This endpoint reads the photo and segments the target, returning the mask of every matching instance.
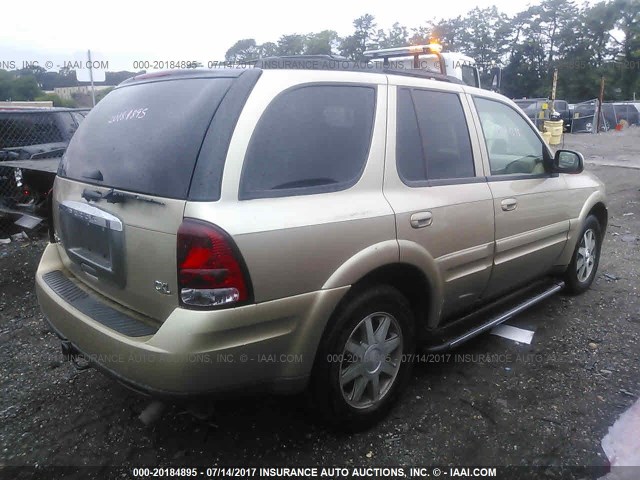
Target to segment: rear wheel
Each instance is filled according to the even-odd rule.
[[[572,260],[565,274],[566,289],[569,293],[576,294],[582,293],[589,288],[595,277],[599,263],[601,248],[602,236],[600,224],[595,216],[589,215],[587,218],[574,252]]]
[[[414,352],[414,318],[407,299],[394,288],[387,286],[378,286],[359,293],[338,311],[319,350],[312,381],[313,396],[317,405],[330,425],[341,430],[355,431],[370,427],[386,414],[398,398],[410,375],[411,363],[404,360]]]

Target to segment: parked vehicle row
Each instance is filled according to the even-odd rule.
[[[563,121],[565,131],[577,133],[594,131],[597,121],[596,114],[597,101],[585,102],[571,105],[563,100],[556,100],[553,107]],[[603,103],[601,110],[600,131],[607,131],[624,121],[628,125],[640,125],[640,102],[615,102],[613,103]],[[550,100],[545,98],[533,98],[531,99],[519,99],[513,100],[534,123],[541,131],[545,121],[550,120],[552,105]]]
[[[568,103],[564,100],[556,100],[553,104],[549,99],[543,98],[535,98],[531,99],[517,99],[513,102],[519,106],[532,121],[541,132],[545,121],[551,120],[551,116],[552,108],[559,114],[560,118],[563,122],[564,131],[571,131],[572,115]]]

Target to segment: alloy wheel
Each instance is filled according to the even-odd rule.
[[[344,399],[351,406],[359,409],[371,407],[380,402],[390,390],[400,370],[403,348],[402,332],[399,323],[394,316],[383,312],[378,312],[370,315],[360,321],[352,331],[345,345],[341,359],[339,374],[340,387]]]

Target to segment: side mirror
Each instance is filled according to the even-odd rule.
[[[552,166],[552,172],[557,173],[578,174],[582,172],[584,168],[584,159],[581,153],[569,150],[556,150]]]

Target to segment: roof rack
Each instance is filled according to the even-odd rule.
[[[420,69],[405,69],[391,68],[366,61],[362,62],[354,61],[341,56],[331,55],[293,55],[291,56],[278,56],[262,58],[257,60],[253,64],[255,68],[266,69],[288,69],[311,70],[329,70],[363,72],[413,77],[429,79],[459,84],[463,84],[463,82],[452,76]]]

